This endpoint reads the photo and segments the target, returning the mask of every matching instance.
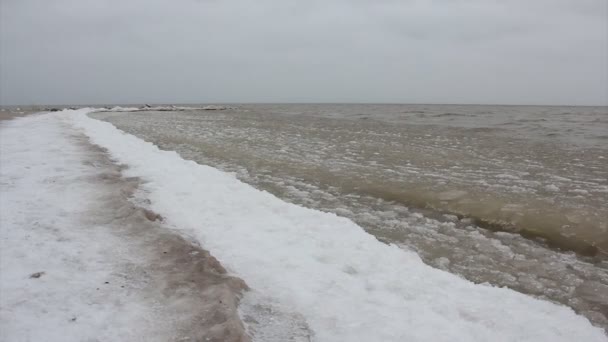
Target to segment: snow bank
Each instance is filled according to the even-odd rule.
[[[607,341],[604,333],[569,308],[533,298],[508,289],[473,284],[454,275],[424,265],[416,254],[380,242],[348,219],[286,203],[268,193],[257,190],[239,181],[231,175],[207,166],[184,160],[176,152],[162,151],[152,144],[120,131],[110,124],[86,117],[86,110],[56,114],[81,129],[91,138],[92,142],[108,149],[117,162],[129,165],[125,176],[137,176],[146,181],[143,188],[153,210],[162,214],[167,220],[168,225],[194,236],[226,266],[241,277],[255,290],[270,298],[282,307],[297,311],[305,318],[317,341]]]

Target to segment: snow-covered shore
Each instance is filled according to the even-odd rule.
[[[280,319],[302,320],[315,341],[607,341],[603,331],[569,308],[533,298],[508,289],[474,284],[449,273],[426,266],[416,254],[378,241],[350,220],[287,203],[238,181],[234,176],[182,159],[176,152],[159,150],[156,146],[120,131],[110,124],[89,118],[85,109],[25,118],[2,128],[2,182],[2,275],[1,279],[2,331],[12,336],[22,336],[26,331],[32,340],[65,340],[60,337],[73,333],[71,340],[83,340],[82,322],[98,322],[85,327],[107,334],[99,340],[130,340],[134,337],[151,336],[166,340],[177,329],[163,325],[177,322],[193,313],[166,309],[173,301],[156,302],[163,290],[144,294],[95,290],[118,281],[127,273],[120,261],[126,259],[135,264],[142,261],[129,241],[143,232],[115,236],[105,233],[95,225],[74,221],[74,213],[89,215],[83,202],[107,205],[101,199],[108,184],[91,185],[97,166],[87,162],[91,152],[80,149],[70,135],[84,133],[94,144],[106,149],[115,162],[128,166],[122,171],[123,177],[141,179],[136,196],[142,205],[164,217],[161,230],[168,229],[197,241],[214,255],[232,273],[243,279],[251,288],[244,301],[248,304],[247,314],[259,322],[264,322],[265,310],[256,310],[259,300],[279,312],[289,313]],[[84,313],[85,319],[73,321],[74,310]],[[30,273],[45,271],[41,278],[29,278]],[[70,278],[87,273],[85,278],[75,282]],[[19,260],[18,268],[4,260]]]
[[[104,151],[89,144],[84,136],[52,114],[30,116],[0,123],[0,341],[156,341],[191,340],[248,341],[238,315],[236,300],[245,283],[227,275],[219,263],[204,250],[163,227],[154,214],[144,211],[131,203],[129,197],[139,184],[138,179],[122,179],[119,166],[110,161]]]

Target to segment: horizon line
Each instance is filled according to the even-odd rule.
[[[533,104],[485,103],[467,103],[411,102],[317,102],[285,102],[281,101],[273,102],[228,102],[218,101],[216,102],[148,102],[102,103],[67,103],[27,104],[23,103],[19,104],[0,104],[0,108],[23,107],[68,107],[72,106],[85,107],[95,107],[99,106],[103,107],[112,106],[137,106],[152,105],[156,106],[169,105],[413,105],[454,106],[503,106],[556,107],[608,107],[608,103],[604,104]]]

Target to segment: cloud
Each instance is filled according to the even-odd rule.
[[[0,10],[0,100],[1,104],[20,103],[257,102],[382,102],[608,104],[608,6],[606,0],[513,0],[509,1],[481,0],[349,0],[304,1],[288,0],[136,0],[130,1],[94,0],[2,0]]]

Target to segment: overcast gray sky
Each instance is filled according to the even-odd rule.
[[[608,105],[608,0],[247,0],[0,0],[0,104],[44,104],[263,102],[364,102],[554,104]]]

